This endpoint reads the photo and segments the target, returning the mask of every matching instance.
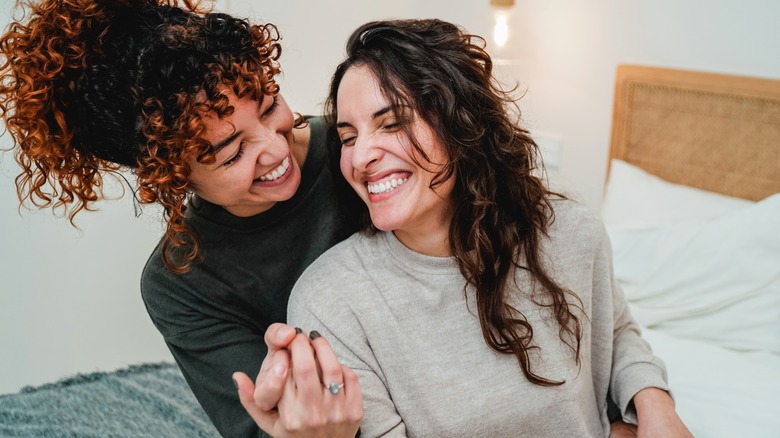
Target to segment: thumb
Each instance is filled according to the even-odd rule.
[[[255,386],[253,381],[243,372],[235,372],[232,376],[237,388],[240,401],[245,410],[260,428],[270,435],[273,431],[273,427],[278,419],[278,413],[274,410],[268,411],[264,411],[257,406],[254,401],[254,396]]]

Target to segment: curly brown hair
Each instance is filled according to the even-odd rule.
[[[550,199],[563,196],[549,191],[538,175],[543,170],[536,143],[520,123],[520,112],[511,90],[505,91],[493,80],[491,59],[480,37],[468,34],[454,24],[438,20],[387,20],[367,23],[354,31],[347,43],[347,59],[338,66],[332,80],[326,107],[331,160],[339,154],[340,144],[336,130],[338,89],[345,72],[353,66],[365,66],[373,73],[399,120],[409,122],[416,114],[429,125],[446,149],[448,160],[432,181],[431,188],[455,177],[453,193],[454,211],[449,233],[450,248],[464,277],[476,290],[477,309],[484,340],[494,351],[515,356],[525,376],[534,384],[549,386],[563,384],[533,372],[529,351],[539,348],[533,342],[533,328],[522,313],[512,306],[508,290],[517,269],[527,271],[534,282],[534,291],[524,291],[538,304],[549,309],[559,325],[559,337],[573,350],[575,362],[579,365],[582,325],[576,313],[582,313],[582,303],[576,294],[561,287],[545,269],[539,244],[555,219]],[[339,189],[343,208],[360,213],[357,219],[364,232],[375,232],[366,206],[345,182]],[[428,158],[411,132],[411,123],[405,123],[405,132],[423,160]]]
[[[163,246],[163,262],[172,272],[183,273],[201,257],[197,236],[184,220],[189,188],[190,160],[208,164],[216,161],[213,145],[201,138],[205,130],[203,115],[211,111],[222,118],[234,112],[223,92],[227,89],[237,96],[260,100],[279,92],[274,77],[281,71],[277,60],[281,54],[278,31],[273,24],[258,25],[224,14],[211,12],[192,0],[19,0],[28,15],[27,21],[13,21],[0,38],[0,113],[14,141],[15,157],[23,171],[15,178],[20,203],[29,202],[38,207],[61,208],[73,223],[74,216],[102,197],[103,176],[123,168],[132,168],[138,180],[138,197],[142,203],[161,203],[167,224]]]

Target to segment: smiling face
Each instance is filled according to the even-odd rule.
[[[230,103],[235,109],[232,114],[221,119],[211,113],[203,118],[207,129],[204,138],[217,147],[216,162],[211,164],[199,163],[192,159],[189,181],[196,194],[208,201],[221,206],[236,216],[251,216],[270,209],[276,202],[288,200],[295,194],[301,179],[299,162],[306,153],[293,153],[292,144],[293,114],[280,94],[273,97],[267,96],[260,102],[247,98],[238,99],[229,95]]]
[[[454,177],[432,188],[432,181],[447,159],[444,147],[427,124],[416,115],[408,119],[412,134],[430,161],[426,161],[417,154],[412,143],[403,130],[403,119],[393,111],[390,103],[383,94],[374,74],[364,66],[353,66],[346,71],[339,85],[337,97],[337,130],[342,143],[340,167],[345,178],[368,207],[372,222],[380,230],[393,231],[400,241],[415,251],[432,255],[441,255],[448,252],[447,240],[448,228],[452,215],[451,200]]]

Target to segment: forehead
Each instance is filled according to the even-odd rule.
[[[202,135],[202,137],[212,142],[217,139],[233,132],[234,127],[231,121],[236,112],[243,106],[248,104],[248,99],[239,99],[231,90],[222,90],[220,95],[228,99],[222,102],[216,101],[207,101],[205,95],[201,96],[200,101],[203,105],[202,109],[199,114],[205,129]],[[232,113],[220,116],[217,109],[213,108],[215,105],[220,111],[224,111],[232,106]]]
[[[368,68],[364,66],[353,66],[346,71],[339,85],[337,97],[337,108],[340,118],[344,112],[349,114],[351,109],[371,107],[382,107],[386,106],[388,101],[374,73]]]

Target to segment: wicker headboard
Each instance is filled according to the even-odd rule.
[[[758,200],[780,191],[780,80],[775,80],[639,66],[622,65],[618,67],[614,103],[610,158],[621,159],[669,181],[723,194],[754,200]]]

